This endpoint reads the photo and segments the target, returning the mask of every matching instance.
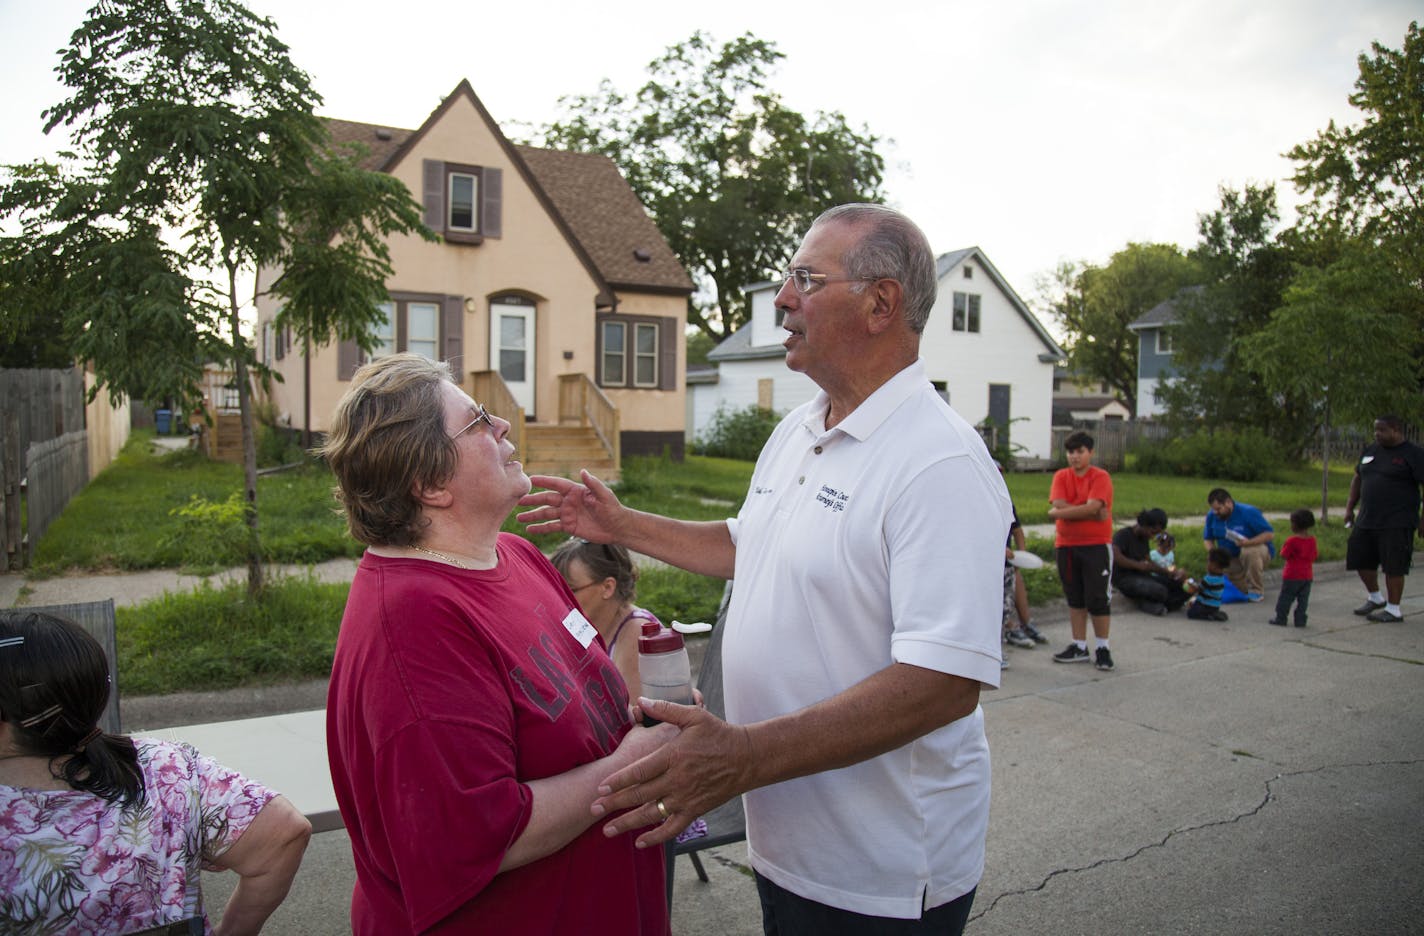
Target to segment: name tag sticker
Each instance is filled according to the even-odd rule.
[[[585,650],[589,647],[597,633],[595,629],[578,608],[574,608],[564,619],[562,623],[568,631],[581,645]]]

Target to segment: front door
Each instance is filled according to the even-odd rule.
[[[535,337],[535,307],[531,301],[515,297],[502,297],[491,302],[490,369],[498,372],[529,419],[533,419],[535,412],[535,372],[534,361]]]

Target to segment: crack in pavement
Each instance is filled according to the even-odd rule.
[[[1413,665],[1424,665],[1424,661],[1378,653],[1374,653],[1327,646],[1315,643],[1309,640],[1300,640],[1300,645],[1323,651],[1363,657],[1379,659]]]
[[[1251,809],[1226,819],[1218,819],[1170,831],[1158,841],[1147,843],[1122,856],[1103,858],[1082,866],[1056,869],[1050,872],[1036,885],[1000,893],[988,906],[968,918],[969,923],[991,914],[1003,899],[1036,893],[1044,890],[1051,881],[1058,876],[1089,871],[1108,865],[1129,862],[1148,850],[1165,847],[1170,840],[1177,836],[1214,827],[1234,824],[1257,815],[1277,797],[1272,788],[1277,781],[1305,776],[1329,770],[1415,765],[1424,763],[1424,757],[1405,760],[1396,760],[1324,765],[1285,773],[1278,773],[1265,781],[1265,792],[1262,801]]]

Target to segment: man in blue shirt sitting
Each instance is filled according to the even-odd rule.
[[[1227,578],[1253,602],[1263,601],[1263,570],[1274,554],[1273,528],[1259,509],[1248,504],[1235,502],[1226,489],[1218,488],[1208,493],[1209,512],[1206,516],[1203,535],[1205,549],[1222,548],[1232,557],[1226,572]]]

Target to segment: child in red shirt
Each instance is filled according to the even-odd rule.
[[[1273,617],[1268,623],[1278,626],[1286,626],[1286,615],[1295,601],[1294,624],[1301,629],[1306,626],[1307,612],[1313,574],[1313,564],[1318,555],[1316,538],[1308,532],[1315,524],[1313,513],[1307,509],[1293,511],[1290,517],[1292,534],[1279,552],[1285,562],[1282,578],[1282,586]]]

